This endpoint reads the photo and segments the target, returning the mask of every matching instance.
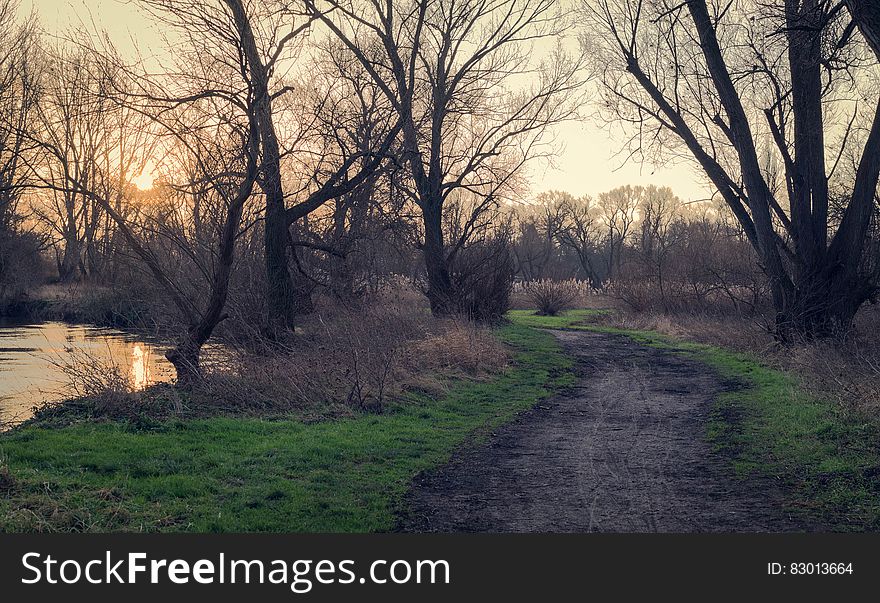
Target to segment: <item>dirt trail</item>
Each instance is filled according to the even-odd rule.
[[[552,398],[493,433],[485,445],[461,450],[448,465],[418,478],[408,500],[410,510],[400,527],[406,531],[501,532],[776,532],[805,529],[784,514],[770,482],[738,479],[732,475],[727,461],[712,454],[704,434],[714,396],[737,385],[720,379],[707,366],[664,350],[642,346],[623,336],[581,331],[555,331],[555,335],[577,362],[578,383],[570,391]]]

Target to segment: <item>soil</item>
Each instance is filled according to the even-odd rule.
[[[717,394],[742,386],[725,380],[699,361],[665,350],[641,345],[624,336],[582,331],[554,331],[567,353],[576,359],[577,384],[570,389],[546,401],[490,435],[487,442],[460,449],[448,465],[417,477],[407,501],[408,511],[400,524],[400,530],[419,532],[776,532],[810,530],[784,512],[780,494],[771,480],[734,476],[729,459],[714,453],[706,437],[707,422]]]

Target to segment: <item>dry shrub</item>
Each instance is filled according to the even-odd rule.
[[[68,379],[68,384],[72,392],[79,397],[90,397],[100,395],[125,395],[133,391],[128,368],[109,358],[91,354],[85,350],[71,347],[65,350],[65,354],[51,361],[60,369]]]
[[[572,309],[588,309],[605,310],[614,309],[622,304],[619,300],[590,287],[588,281],[573,279],[577,284],[579,291],[578,297],[573,303]],[[511,297],[511,310],[536,310],[536,305],[529,293],[529,287],[532,281],[515,283]]]
[[[619,309],[603,315],[598,319],[605,325],[622,329],[652,331],[664,334],[674,338],[683,339],[719,346],[738,351],[752,351],[764,353],[776,346],[767,323],[763,318],[698,312],[691,313],[635,312]]]
[[[63,353],[49,359],[63,374],[67,382],[64,386],[64,390],[70,397],[81,401],[77,404],[49,402],[39,409],[37,414],[44,418],[57,414],[63,404],[71,411],[73,406],[82,406],[85,400],[91,415],[115,415],[119,409],[127,409],[135,405],[136,392],[130,374],[130,368],[119,363],[110,354],[104,355],[93,354],[86,350],[70,346]]]
[[[463,319],[434,319],[423,305],[423,298],[417,306],[408,295],[385,294],[355,307],[324,307],[304,325],[296,337],[264,354],[241,353],[236,359],[234,369],[216,372],[206,380],[203,393],[232,408],[261,412],[295,412],[310,418],[351,414],[355,412],[381,412],[387,402],[409,388],[434,388],[446,376],[467,376],[477,378],[498,370],[507,363],[507,351],[488,329]]]
[[[337,308],[332,314],[324,313],[312,316],[300,335],[275,348],[271,354],[241,356],[238,360],[238,370],[208,380],[207,386],[223,385],[217,396],[227,401],[236,398],[247,400],[249,404],[267,409],[330,412],[337,415],[344,408],[355,410],[380,410],[395,382],[399,380],[398,372],[404,346],[425,334],[425,318],[415,312],[402,312],[398,306],[380,310],[369,307],[358,310]]]
[[[426,369],[443,377],[455,375],[479,378],[495,372],[509,361],[508,351],[487,328],[461,318],[450,318],[435,321],[434,332],[414,344],[407,352],[409,380],[417,376]]]
[[[877,349],[871,349],[853,342],[843,344],[827,343],[796,344],[787,351],[784,365],[788,367],[801,377],[802,386],[816,396],[833,400],[843,408],[875,415],[880,411],[880,356]]]
[[[508,237],[503,233],[470,244],[460,250],[450,268],[450,275],[456,298],[455,300],[457,312],[473,320],[492,323],[499,322],[510,308],[510,300],[516,269]]]
[[[99,354],[83,348],[71,347],[47,359],[64,374],[65,380],[57,393],[67,399],[46,402],[34,409],[34,419],[43,424],[63,425],[84,420],[119,420],[137,423],[183,413],[184,406],[177,391],[167,384],[156,385],[145,391],[136,386],[130,363],[123,363],[113,356],[112,350]]]
[[[674,276],[661,279],[637,265],[627,265],[626,270],[607,285],[606,290],[608,295],[620,301],[632,312],[700,313],[715,314],[741,314],[758,313],[769,308],[769,298],[757,278],[754,283],[725,283],[720,277],[689,274],[684,279]]]
[[[554,316],[565,310],[576,307],[584,295],[585,284],[574,280],[557,280],[546,279],[524,283],[524,292],[539,315]]]
[[[844,408],[875,417],[880,411],[880,343],[875,335],[880,327],[880,306],[865,306],[856,317],[854,328],[845,338],[816,342],[804,342],[788,347],[783,358],[784,366],[789,367],[801,377],[802,384],[815,395],[835,401]]]

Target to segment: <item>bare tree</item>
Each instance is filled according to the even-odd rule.
[[[29,155],[29,164],[37,179],[44,183],[47,194],[34,196],[33,210],[49,232],[53,232],[59,275],[64,282],[88,275],[99,276],[107,259],[112,255],[116,226],[97,201],[65,185],[70,180],[82,183],[83,188],[113,201],[115,212],[125,215],[124,202],[130,180],[140,174],[149,156],[150,149],[146,139],[145,117],[138,112],[114,103],[108,95],[100,66],[90,49],[59,42],[52,46],[43,46],[40,84],[41,98],[31,116],[33,135],[48,152]]]
[[[644,189],[627,185],[601,194],[599,198],[598,205],[600,219],[605,229],[606,237],[606,278],[611,279],[620,268],[625,243],[628,241],[637,218],[637,211],[641,201],[641,197]]]
[[[101,178],[98,155],[107,142],[103,137],[106,132],[101,123],[108,113],[107,101],[97,95],[97,83],[87,62],[88,58],[84,52],[60,44],[55,48],[47,48],[41,82],[43,93],[35,118],[38,138],[52,148],[53,152],[36,156],[33,168],[48,184],[57,183],[34,209],[48,229],[55,231],[54,243],[59,275],[62,281],[74,280],[86,271],[83,263],[85,240],[93,238],[93,230],[100,221],[91,211],[95,207],[91,200],[66,186],[68,176],[91,187]]]
[[[507,0],[499,2],[420,0],[416,2],[361,2],[354,0],[304,1],[309,15],[319,20],[353,53],[386,96],[401,119],[402,161],[407,170],[409,195],[421,210],[428,299],[435,315],[458,311],[457,297],[468,292],[456,291],[451,266],[486,211],[493,211],[498,201],[513,195],[522,166],[547,149],[549,127],[573,116],[578,80],[578,65],[557,50],[541,65],[530,59],[533,43],[562,36],[566,23],[552,0]],[[446,202],[468,194],[474,201],[461,233],[466,237],[447,242],[443,227]],[[516,82],[533,75],[534,84],[516,87]]]
[[[298,158],[309,144],[309,122],[297,124],[286,138],[279,134],[279,124],[288,125],[302,114],[291,117],[284,100],[299,88],[308,88],[308,83],[295,82],[286,76],[296,63],[301,36],[310,26],[311,18],[296,19],[287,2],[279,0],[258,3],[239,0],[216,0],[209,2],[193,0],[140,0],[159,21],[175,28],[190,41],[193,48],[203,45],[218,59],[235,70],[235,79],[221,79],[212,74],[204,74],[203,89],[211,95],[239,98],[243,89],[253,95],[252,116],[260,130],[261,148],[259,185],[265,198],[264,231],[267,302],[266,332],[274,338],[293,324],[298,297],[303,295],[301,287],[297,287],[289,267],[290,227],[334,198],[355,188],[377,168],[394,136],[389,136],[386,145],[379,141],[368,151],[372,161],[361,162],[362,153],[356,152],[335,163],[335,169],[327,170],[329,162],[320,160],[307,182],[313,185],[310,190],[286,190],[285,181],[292,178],[285,170],[285,159],[299,166],[307,164]],[[300,197],[291,205],[290,198]]]
[[[559,250],[558,243],[564,227],[564,217],[567,207],[575,202],[573,196],[567,193],[556,191],[549,191],[538,195],[533,203],[517,206],[513,212],[518,229],[518,235],[513,248],[519,274],[525,281],[530,281],[562,276],[557,270]]]
[[[0,82],[0,228],[5,230],[12,227],[18,213],[18,204],[21,198],[23,180],[26,174],[24,156],[30,148],[27,132],[38,96],[36,77],[36,66],[31,52],[36,42],[32,21],[22,24],[16,22],[17,3],[10,0],[1,0],[0,5]]]
[[[857,309],[876,294],[876,285],[860,267],[880,168],[880,104],[869,74],[880,54],[877,43],[878,11],[870,1],[786,0],[777,3],[688,1],[584,0],[584,11],[590,27],[589,49],[599,70],[609,117],[633,125],[632,152],[688,153],[713,183],[756,250],[770,282],[779,337],[786,338],[794,332],[819,337],[848,327]],[[835,170],[834,159],[854,145],[862,145],[855,180],[847,185],[849,202],[837,223],[828,220],[828,182]],[[775,187],[774,164],[783,166],[785,187]],[[774,162],[761,161],[764,152],[774,155]]]
[[[25,221],[28,214],[23,202],[28,182],[27,157],[33,150],[30,132],[39,95],[38,82],[38,67],[34,54],[38,41],[33,16],[19,22],[16,13],[19,4],[11,0],[0,0],[0,301],[9,293],[17,294],[23,286],[37,277],[39,238],[26,231]]]
[[[373,254],[390,247],[379,243],[393,238],[402,243],[401,236],[407,229],[406,202],[395,188],[394,179],[393,149],[399,120],[382,92],[363,68],[338,41],[331,39],[321,46],[316,45],[311,80],[312,89],[310,111],[315,117],[315,162],[305,171],[311,182],[304,184],[306,202],[311,195],[308,189],[312,181],[324,182],[352,157],[360,157],[357,167],[367,177],[359,179],[358,185],[332,197],[325,206],[309,214],[307,222],[300,219],[299,233],[293,236],[292,247],[312,259],[312,280],[328,287],[339,300],[351,299],[370,277],[363,273],[358,284],[357,270],[375,270],[377,258],[367,259],[364,254]],[[302,261],[299,267],[309,271]]]
[[[178,385],[188,387],[202,377],[200,350],[222,320],[244,207],[251,197],[258,176],[260,135],[253,108],[255,95],[247,87],[238,97],[227,96],[204,86],[206,72],[216,76],[229,66],[205,52],[183,80],[173,73],[154,76],[125,63],[107,40],[100,50],[90,47],[91,39],[80,38],[64,52],[76,58],[76,69],[71,80],[64,76],[59,94],[64,102],[41,105],[43,127],[33,135],[42,152],[32,168],[34,187],[73,202],[63,207],[96,206],[112,221],[127,244],[177,309],[185,324],[174,347],[165,355],[176,369]],[[200,268],[204,281],[191,287],[169,264],[168,255],[154,245],[157,236],[173,240],[180,255],[196,259],[191,240],[169,230],[167,221],[150,215],[147,207],[120,209],[120,196],[130,189],[129,180],[140,173],[126,156],[151,156],[156,162],[175,157],[171,147],[182,147],[195,163],[195,174],[172,170],[170,174],[192,177],[170,187],[202,199],[211,198],[214,206],[210,226],[210,254]],[[128,121],[117,121],[118,116],[129,112],[147,119],[149,127],[140,137],[122,142]],[[170,98],[167,91],[176,87],[181,96]],[[180,204],[173,211],[183,211]]]

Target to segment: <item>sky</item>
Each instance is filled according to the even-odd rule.
[[[710,191],[693,168],[685,165],[663,165],[659,166],[632,161],[626,162],[619,154],[623,141],[611,134],[603,127],[591,122],[571,122],[560,127],[556,135],[561,152],[551,166],[535,162],[529,168],[529,178],[533,195],[548,190],[562,190],[577,196],[598,194],[624,184],[668,186],[686,202],[708,198]],[[80,23],[91,29],[106,29],[120,51],[133,50],[136,45],[142,53],[149,54],[150,48],[160,46],[160,33],[139,14],[134,2],[125,0],[21,0],[22,12],[36,11],[43,28],[51,34]],[[141,177],[136,184],[147,188],[151,179],[148,174]]]

